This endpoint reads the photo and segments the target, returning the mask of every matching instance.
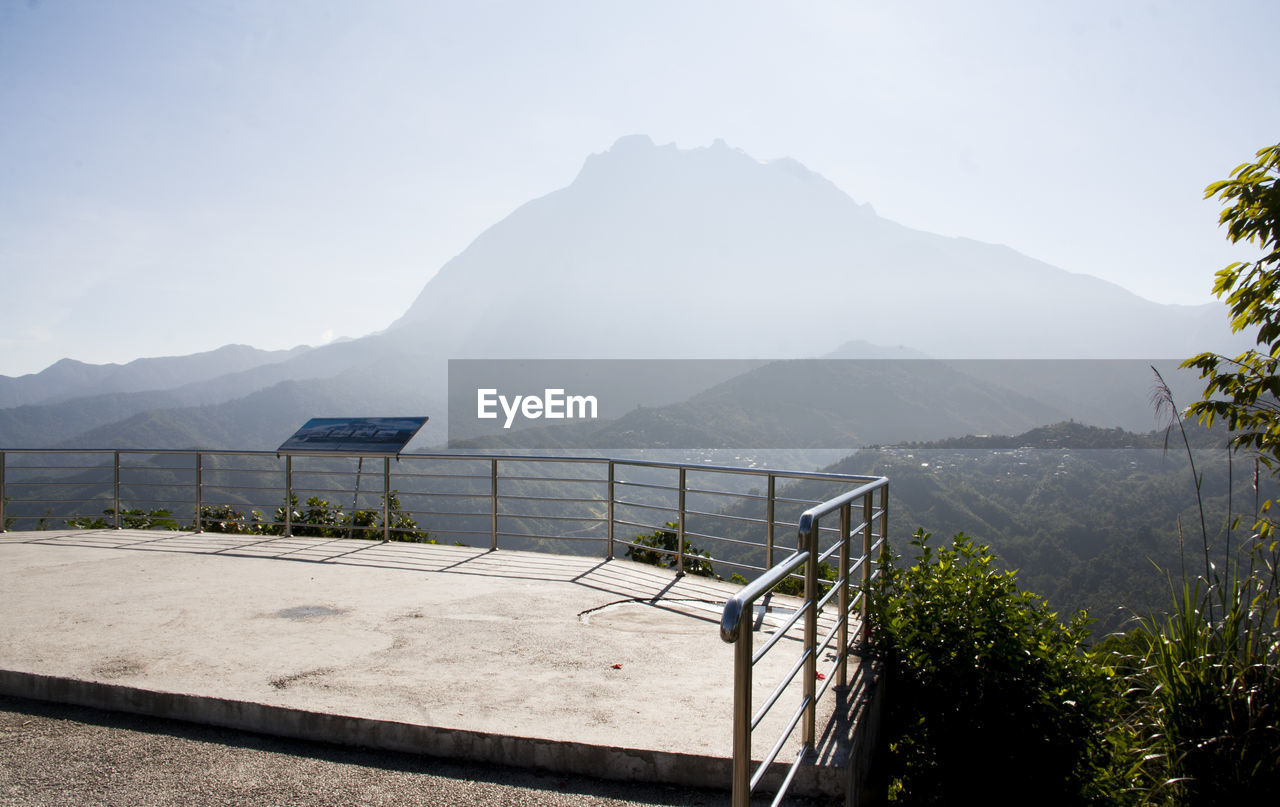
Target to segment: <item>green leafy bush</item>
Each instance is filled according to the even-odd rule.
[[[336,504],[319,497],[308,497],[305,509],[299,508],[296,496],[290,496],[290,504],[293,509],[290,515],[292,535],[335,538],[381,538],[383,530],[382,509],[357,509],[349,513]],[[390,527],[389,537],[393,540],[422,543],[436,543],[426,530],[420,529],[411,516],[404,512],[396,491],[391,491],[386,498]],[[286,512],[283,506],[276,510],[274,524],[270,525],[276,533],[282,533],[286,518]]]
[[[870,615],[874,652],[884,659],[887,673],[884,739],[888,747],[887,772],[891,800],[912,804],[977,803],[1076,804],[1098,797],[1110,753],[1103,731],[1115,706],[1116,686],[1110,674],[1083,649],[1088,620],[1080,612],[1065,627],[1036,595],[1018,590],[1013,572],[994,570],[992,553],[961,532],[949,547],[934,548],[927,533],[918,530],[912,543],[919,551],[918,561],[907,569],[888,563],[875,584]]]
[[[636,536],[626,551],[626,557],[641,563],[670,568],[677,568],[678,562],[675,554],[678,543],[678,524],[674,522],[666,522],[665,526],[671,529],[657,529],[652,534]],[[686,538],[683,543],[684,563],[684,571],[689,574],[711,577],[715,577],[710,554],[693,546]]]
[[[126,529],[159,530],[179,530],[183,528],[167,509],[155,509],[147,511],[137,508],[120,510],[120,527]],[[77,529],[103,529],[115,527],[115,508],[103,509],[104,517],[91,518],[87,517],[74,517],[67,520],[66,526]]]
[[[293,511],[289,514],[292,534],[298,536],[337,538],[382,538],[382,509],[358,509],[348,513],[339,506],[320,497],[308,497],[305,508],[299,508],[297,496],[291,494],[290,505]],[[286,513],[284,506],[276,509],[273,522],[266,522],[261,512],[254,510],[247,516],[228,505],[206,505],[201,508],[202,529],[209,532],[236,534],[282,535],[285,527]],[[404,512],[396,491],[392,491],[387,498],[391,540],[421,543],[436,543],[427,530],[419,528],[412,516]]]

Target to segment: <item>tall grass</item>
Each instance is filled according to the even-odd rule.
[[[1211,547],[1202,514],[1201,535],[1205,574],[1197,579],[1170,580],[1171,606],[1168,615],[1143,617],[1125,639],[1129,654],[1119,657],[1128,685],[1123,722],[1112,731],[1123,760],[1124,800],[1150,804],[1272,804],[1280,791],[1280,580],[1277,576],[1278,543],[1254,534],[1246,556],[1237,562],[1231,555],[1229,522],[1226,555],[1221,570],[1210,561]],[[1160,411],[1164,403],[1179,427],[1182,423],[1166,385],[1157,373],[1155,400]],[[1181,435],[1189,457],[1192,453],[1184,429]],[[1197,500],[1201,498],[1201,480],[1196,476]]]

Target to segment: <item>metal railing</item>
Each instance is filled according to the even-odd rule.
[[[745,807],[798,726],[801,730],[800,748],[777,791],[774,805],[781,803],[802,764],[815,755],[817,704],[832,685],[842,688],[849,686],[848,661],[852,648],[849,638],[850,621],[856,610],[859,621],[860,645],[867,642],[867,609],[871,583],[880,573],[888,520],[888,480],[882,477],[806,510],[799,519],[797,551],[748,584],[725,604],[721,622],[721,639],[735,644],[734,683],[732,806]],[[784,581],[803,568],[804,598],[787,622],[778,627],[757,651],[753,646],[754,603],[773,594]],[[753,670],[800,623],[803,633],[799,656],[757,709],[753,710]],[[781,734],[752,772],[754,731],[794,684],[797,674],[802,677],[798,703]],[[822,551],[823,519],[838,512],[840,525],[830,546]],[[835,596],[837,600],[834,620],[824,636],[818,639],[819,618]],[[839,558],[834,581],[820,580],[819,567],[835,554]],[[836,642],[832,667],[819,677],[818,660]],[[860,574],[857,594],[852,591],[853,575]],[[851,545],[861,538],[856,557]],[[855,513],[861,522],[853,524]],[[879,506],[874,500],[879,491]]]
[[[403,454],[366,475],[361,455],[279,455],[270,451],[0,449],[0,531],[34,521],[39,529],[54,521],[109,516],[109,526],[119,530],[134,515],[161,509],[196,530],[223,531],[215,516],[229,507],[277,509],[275,520],[256,523],[286,537],[314,526],[296,522],[295,496],[350,497],[352,511],[381,512],[382,524],[350,529],[384,541],[426,529],[432,537],[496,549],[514,547],[614,557],[621,548],[647,559],[662,557],[679,573],[737,572],[753,579],[724,605],[721,639],[736,644],[734,668],[733,805],[746,805],[797,727],[801,727],[801,748],[779,788],[776,804],[783,798],[801,764],[814,753],[817,703],[832,685],[847,687],[851,616],[856,612],[864,641],[867,594],[887,532],[888,480],[881,477],[610,458],[460,454]],[[757,712],[752,710],[753,668],[798,626],[803,632],[800,655]],[[803,602],[758,650],[753,648],[753,614],[757,601],[771,596],[787,580],[803,579]],[[801,700],[781,736],[752,773],[752,733],[799,676],[803,676]],[[797,550],[775,564],[775,534],[794,525],[798,530]],[[836,642],[835,671],[818,690],[817,661]],[[390,502],[400,501],[415,527],[394,527]],[[819,642],[819,620],[835,597],[836,616]],[[838,556],[835,580],[819,579],[819,566]],[[379,484],[361,490],[362,476],[377,474]],[[839,513],[839,528],[821,525],[834,513]],[[861,574],[857,592],[853,591],[854,574]]]
[[[709,568],[751,578],[774,565],[775,536],[797,524],[802,510],[869,478],[852,475],[594,457],[522,456],[467,454],[402,454],[398,458],[299,454],[280,455],[271,451],[101,449],[0,449],[0,529],[61,527],[70,519],[99,520],[116,529],[126,525],[137,511],[161,510],[196,532],[221,529],[209,517],[217,506],[265,513],[260,523],[285,536],[313,528],[295,523],[299,508],[291,503],[313,495],[348,513],[357,510],[381,514],[381,525],[350,528],[354,537],[399,538],[411,529],[397,526],[390,510],[391,502],[435,539],[480,546],[541,549],[613,557],[624,550],[662,557],[679,572]],[[665,537],[667,541],[636,543],[639,538]]]

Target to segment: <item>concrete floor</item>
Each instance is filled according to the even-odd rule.
[[[736,586],[622,560],[351,540],[102,530],[0,534],[0,692],[178,718],[269,733],[615,778],[727,787],[731,744],[732,647],[718,638],[719,611]],[[781,679],[799,654],[797,629],[755,668],[757,705]],[[773,744],[800,699],[798,680],[758,730],[757,759]],[[811,766],[797,787],[809,793],[836,793],[844,782],[835,766]],[[760,620],[761,636],[786,616],[787,603]]]

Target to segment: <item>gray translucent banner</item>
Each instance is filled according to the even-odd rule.
[[[638,449],[777,449],[854,448],[939,440],[974,435],[1016,435],[1038,427],[1067,421],[1145,433],[1160,426],[1150,399],[1158,368],[1180,407],[1199,397],[1202,385],[1196,373],[1180,369],[1174,360],[1007,360],[841,359],[829,360],[451,360],[449,364],[448,446],[453,449],[571,450]]]

